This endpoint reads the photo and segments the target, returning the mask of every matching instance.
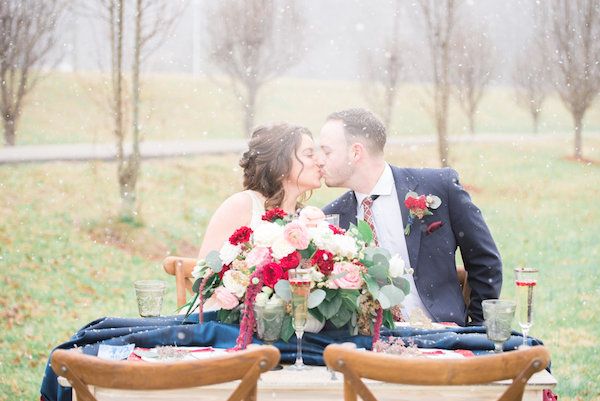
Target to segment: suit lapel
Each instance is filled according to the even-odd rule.
[[[405,169],[394,167],[392,167],[397,194],[403,222],[403,231],[408,223],[409,212],[404,203],[406,194],[411,191],[415,191],[418,186],[418,183],[414,176]],[[411,226],[410,234],[405,237],[411,267],[416,270],[418,261],[421,236],[422,236],[421,221],[415,218]]]
[[[357,207],[357,202],[356,197],[353,191],[349,191],[346,195],[344,200],[345,206],[341,209],[340,218],[340,226],[344,228],[348,228],[352,222],[355,226],[357,223],[357,219],[356,215]]]

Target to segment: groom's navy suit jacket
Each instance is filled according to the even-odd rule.
[[[439,197],[442,202],[438,209],[432,211],[434,215],[426,216],[420,220],[415,218],[406,241],[411,266],[414,270],[414,279],[419,295],[432,317],[437,321],[451,321],[463,326],[467,324],[480,324],[484,321],[481,306],[482,299],[499,298],[502,281],[502,267],[500,255],[479,209],[473,204],[469,195],[460,185],[457,172],[452,169],[420,169],[400,168],[392,166],[394,179],[403,221],[396,224],[406,226],[409,212],[404,203],[405,196],[410,190],[422,195],[432,194]],[[323,209],[326,214],[340,214],[340,227],[347,229],[351,223],[356,224],[357,200],[353,191],[349,191],[328,205]],[[463,262],[468,274],[468,282],[471,289],[471,305],[465,305],[457,278],[455,258],[456,247],[460,247]],[[442,226],[431,233],[427,233],[427,226],[436,221],[444,222]]]

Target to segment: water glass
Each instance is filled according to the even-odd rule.
[[[141,317],[155,317],[160,316],[166,285],[164,281],[156,280],[140,280],[134,282],[139,313]]]
[[[268,302],[264,305],[255,305],[254,308],[257,327],[257,336],[267,345],[271,345],[280,338],[283,322],[286,312],[284,302]],[[282,369],[282,367],[279,363],[273,370],[277,370]]]
[[[494,342],[495,352],[498,353],[503,351],[503,343],[510,338],[512,322],[515,314],[516,306],[516,302],[509,300],[488,299],[483,301],[482,305],[486,329],[488,339]]]
[[[329,224],[334,226],[339,227],[339,214],[329,214],[327,215],[326,215],[324,220]]]

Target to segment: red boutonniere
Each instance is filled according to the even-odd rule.
[[[409,211],[409,215],[405,229],[405,235],[410,235],[410,229],[415,217],[421,219],[425,216],[433,214],[432,210],[437,209],[442,203],[440,198],[434,195],[419,195],[416,193],[411,191],[406,194],[405,201],[405,205]]]

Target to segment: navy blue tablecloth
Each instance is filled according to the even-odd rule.
[[[83,327],[68,341],[55,348],[66,349],[82,346],[84,354],[97,355],[99,344],[118,345],[133,344],[137,347],[149,348],[161,345],[194,346],[212,346],[218,348],[230,348],[234,346],[239,332],[239,326],[220,323],[216,321],[216,313],[210,311],[204,315],[204,324],[198,324],[198,314],[193,314],[184,321],[183,316],[176,316],[153,318],[121,318],[107,317],[96,320]],[[477,354],[490,352],[493,348],[493,343],[488,340],[483,326],[472,326],[427,330],[411,328],[383,329],[381,335],[399,337],[406,343],[414,342],[419,348],[462,349],[470,350]],[[351,336],[345,330],[327,330],[317,334],[305,333],[303,340],[303,356],[305,363],[313,365],[324,365],[322,354],[326,346],[332,343],[353,342],[359,347],[371,349],[371,336]],[[42,401],[71,401],[71,389],[58,385],[57,379],[48,362],[41,387]],[[280,351],[282,363],[294,363],[296,355],[296,345],[295,336],[287,343],[279,341],[274,344]],[[504,350],[513,350],[522,343],[522,336],[514,331],[512,336],[504,345]],[[529,345],[541,345],[542,341],[532,338],[528,338]],[[254,343],[262,343],[255,338]]]

